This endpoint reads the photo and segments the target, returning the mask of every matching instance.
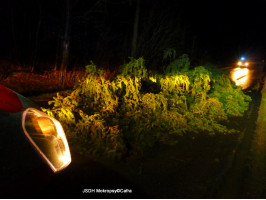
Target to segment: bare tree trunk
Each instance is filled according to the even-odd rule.
[[[11,20],[11,29],[13,41],[13,59],[15,56],[16,61],[18,61],[20,56],[19,54],[17,41],[16,39],[17,35],[16,37],[15,25],[14,12],[13,8],[10,8]]]
[[[139,21],[140,4],[140,0],[137,0],[136,5],[135,15],[134,22],[133,33],[132,42],[131,57],[135,57],[136,55],[137,39],[138,35]]]
[[[54,67],[54,71],[58,70],[60,65],[60,57],[61,43],[61,39],[58,39],[57,41],[56,54],[56,58]]]
[[[60,78],[62,86],[64,87],[64,77],[66,73],[66,71],[69,61],[69,53],[70,35],[70,0],[66,0],[66,12],[65,29],[65,33],[63,37],[62,45],[62,49],[60,69]]]
[[[36,62],[38,51],[39,41],[39,37],[40,29],[42,21],[42,10],[40,1],[38,2],[39,4],[39,20],[37,26],[35,37],[35,43],[33,57],[32,64],[31,68],[32,66],[32,71],[33,71],[36,64]]]

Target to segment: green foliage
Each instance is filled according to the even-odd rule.
[[[176,59],[176,50],[171,48],[164,50],[163,55],[163,60],[169,60],[171,62]]]
[[[165,78],[161,78],[160,80],[161,88],[162,92],[171,94],[174,93],[180,93],[187,92],[189,91],[190,81],[188,76],[186,75],[175,75],[173,76],[166,76]]]
[[[164,95],[160,93],[160,94],[147,93],[142,96],[142,100],[141,105],[144,111],[149,112],[162,112],[167,111],[168,105],[167,100]]]
[[[114,82],[118,89],[116,93],[117,94],[118,94],[119,99],[123,101],[121,103],[122,105],[120,111],[130,111],[135,110],[138,108],[140,99],[141,79],[137,78],[139,77],[131,78],[131,77],[127,75],[128,76],[117,76],[116,80]]]
[[[131,58],[131,61],[125,65],[123,67],[121,75],[123,76],[127,76],[128,75],[133,78],[138,77],[136,78],[141,78],[146,77],[147,73],[147,70],[144,65],[144,60],[142,57],[138,59]]]
[[[85,67],[87,73],[94,74],[103,75],[103,70],[101,70],[98,68],[97,67],[91,60],[90,63],[90,64],[86,66]]]
[[[229,133],[233,130],[228,130],[222,123],[232,116],[242,115],[247,108],[250,97],[244,94],[239,87],[235,86],[228,76],[222,74],[212,73],[202,66],[194,68],[193,70],[188,70],[189,59],[185,55],[178,61],[183,64],[181,68],[187,71],[182,73],[175,71],[181,67],[173,68],[169,67],[169,72],[165,75],[156,74],[152,76],[149,76],[145,67],[143,58],[137,59],[132,59],[128,64],[124,65],[121,74],[119,74],[111,81],[104,78],[102,69],[101,71],[92,63],[85,67],[89,75],[77,83],[72,93],[65,97],[58,95],[49,103],[54,105],[52,109],[43,109],[49,114],[59,119],[63,124],[68,135],[77,139],[81,150],[89,154],[107,156],[113,158],[121,158],[128,155],[141,154],[158,142],[172,145],[177,143],[177,138],[187,133],[197,133],[202,132],[207,134],[224,133]]]
[[[213,82],[212,91],[209,96],[212,97],[218,98],[221,103],[222,103],[226,113],[228,117],[237,116],[243,116],[244,113],[247,109],[250,101],[252,100],[250,96],[246,95],[242,92],[241,87],[239,87],[235,86],[230,78],[225,74],[221,74],[220,76],[216,76]]]
[[[114,126],[108,126],[105,121],[100,114],[97,113],[89,116],[81,111],[80,112],[81,118],[77,124],[75,128],[79,129],[78,130],[79,141],[86,145],[83,151],[87,153],[90,153],[94,155],[101,154],[105,154],[112,158],[121,157],[126,154],[127,150],[124,142],[123,137],[120,133],[118,125]]]
[[[197,67],[192,71],[188,73],[192,82],[192,86],[191,90],[192,98],[194,98],[197,102],[198,100],[201,102],[207,99],[207,94],[209,91],[211,87],[210,86],[211,79],[210,78],[211,73],[202,66],[198,66],[200,67]]]
[[[169,52],[165,52],[164,58],[165,60],[168,56],[170,61],[170,62],[166,68],[165,69],[165,74],[168,75],[174,75],[178,74],[182,72],[187,72],[189,70],[190,64],[189,58],[187,54],[184,54],[177,58],[172,61],[173,58],[175,58],[175,52],[172,52],[173,50]]]

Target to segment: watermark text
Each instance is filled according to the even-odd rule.
[[[82,193],[92,193],[107,194],[130,194],[132,193],[132,189],[83,189]]]

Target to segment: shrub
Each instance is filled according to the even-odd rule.
[[[176,52],[172,50],[170,51],[166,51],[164,55],[164,59],[167,59],[169,56],[170,63],[166,66],[165,70],[165,74],[170,75],[175,75],[180,73],[185,72],[189,70],[190,64],[189,58],[187,54],[184,54],[179,57],[176,60],[175,58]]]
[[[252,100],[250,96],[244,94],[241,88],[241,87],[235,85],[229,77],[225,74],[222,74],[219,76],[214,77],[213,82],[212,91],[209,96],[217,98],[223,105],[223,106],[228,117],[237,116],[243,116],[244,113],[247,109],[250,101]]]
[[[194,133],[203,132],[207,134],[224,133],[231,132],[221,122],[226,121],[230,116],[242,115],[247,108],[250,98],[241,91],[240,88],[235,86],[228,76],[218,74],[214,74],[202,66],[189,70],[187,68],[187,57],[183,56],[182,65],[186,70],[186,72],[181,73],[179,66],[174,70],[169,66],[169,73],[149,75],[145,67],[143,58],[137,59],[133,59],[127,64],[123,66],[121,73],[116,76],[111,80],[105,80],[103,71],[99,69],[92,63],[86,67],[88,76],[77,83],[71,94],[65,97],[58,95],[49,103],[54,105],[52,109],[44,109],[47,113],[56,117],[62,122],[68,135],[77,138],[80,147],[83,152],[115,158],[120,158],[127,155],[136,154],[141,154],[158,142],[162,142],[168,144],[176,144],[177,138],[189,132]]]

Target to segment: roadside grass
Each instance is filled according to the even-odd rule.
[[[253,148],[255,157],[253,165],[253,184],[254,194],[256,194],[256,198],[265,198],[266,192],[266,86],[265,84],[261,91],[262,95],[261,102],[258,115],[257,123],[256,136],[253,144]],[[263,185],[263,188],[259,187],[256,187],[259,185]],[[264,84],[266,80],[266,76],[265,79]]]
[[[28,72],[15,72],[11,73],[8,77],[0,82],[3,85],[11,89],[28,97],[29,96],[43,95],[46,93],[50,93],[69,89],[73,87],[75,83],[86,75],[85,70],[78,69],[76,70],[71,70],[63,74],[63,78],[61,81],[60,76],[61,72],[58,70],[46,71],[40,74],[36,73]]]

